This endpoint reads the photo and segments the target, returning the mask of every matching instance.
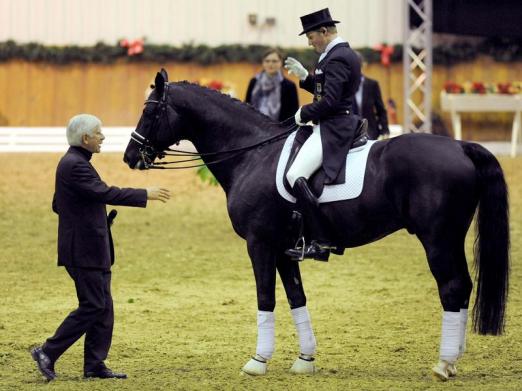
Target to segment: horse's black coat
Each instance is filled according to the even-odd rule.
[[[321,205],[321,209],[338,234],[340,243],[346,247],[362,246],[403,228],[418,237],[425,249],[429,265],[438,285],[440,300],[445,311],[458,311],[462,308],[468,308],[472,285],[465,257],[464,242],[466,234],[478,205],[477,234],[475,258],[477,269],[477,298],[474,310],[475,330],[483,334],[500,334],[503,330],[509,271],[509,227],[507,189],[502,170],[495,157],[479,145],[426,134],[408,134],[373,144],[368,159],[363,192],[358,198]],[[306,304],[298,263],[288,260],[283,252],[288,244],[287,226],[293,206],[277,194],[275,179],[277,162],[283,144],[282,140],[209,167],[225,191],[230,219],[237,234],[246,240],[255,275],[259,310],[274,311],[276,268],[281,277],[292,309]],[[200,153],[221,151],[252,144],[284,131],[280,124],[275,123],[249,106],[218,92],[185,82],[165,84],[167,77],[163,72],[156,77],[156,88],[148,99],[161,101],[163,93],[166,100],[163,104],[147,102],[136,131],[151,141],[158,151],[182,139],[190,140]],[[133,169],[138,163],[140,145],[131,139],[123,158]]]

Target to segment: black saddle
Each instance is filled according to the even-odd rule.
[[[285,168],[283,180],[284,185],[287,191],[295,197],[293,190],[287,180],[286,177],[287,172],[294,161],[301,147],[313,132],[313,126],[304,126],[299,128],[295,137],[287,163]],[[350,148],[353,149],[365,145],[368,140],[367,130],[368,126],[368,121],[364,118],[359,120],[354,139]],[[325,174],[323,169],[319,168],[308,180],[309,186],[313,193],[318,197],[322,194],[324,187]],[[344,183],[346,171],[346,159],[344,159],[342,168],[334,184],[340,184]]]

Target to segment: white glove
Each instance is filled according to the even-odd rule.
[[[294,117],[295,121],[296,124],[300,126],[305,126],[306,124],[302,122],[301,117],[301,106],[296,113]]]
[[[290,57],[288,57],[285,61],[284,66],[288,71],[290,75],[291,74],[293,73],[295,75],[301,80],[305,80],[308,75],[308,72],[301,63],[294,58]]]

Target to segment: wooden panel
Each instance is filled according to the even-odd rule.
[[[202,79],[219,80],[232,84],[237,99],[244,99],[249,80],[261,69],[260,65],[243,63],[206,66],[195,64],[165,63],[133,63],[119,62],[111,65],[91,64],[73,64],[65,66],[55,66],[47,64],[34,64],[18,61],[0,62],[0,121],[3,125],[16,126],[65,126],[70,117],[81,112],[90,112],[100,117],[106,126],[134,126],[141,114],[144,92],[161,67],[167,68],[171,81],[178,80],[198,81]],[[522,81],[522,63],[500,63],[481,58],[472,63],[460,64],[451,67],[435,66],[433,74],[433,111],[441,115],[447,127],[451,129],[448,115],[440,111],[440,92],[445,82],[449,80],[460,82],[477,80],[487,82]],[[475,113],[463,115],[464,138],[471,139],[509,140],[512,120],[512,114]],[[384,101],[391,97],[396,103],[399,123],[402,119],[403,81],[402,64],[393,64],[387,69],[378,64],[369,64],[364,73],[379,81]],[[312,95],[299,88],[300,105],[311,102]]]

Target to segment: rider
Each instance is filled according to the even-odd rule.
[[[332,19],[328,7],[301,17],[303,30],[299,35],[306,34],[309,43],[320,56],[314,74],[310,75],[300,62],[290,57],[285,60],[285,68],[300,78],[300,87],[314,94],[313,103],[302,106],[295,114],[295,122],[301,126],[310,121],[314,122],[313,132],[303,145],[286,176],[295,193],[299,203],[306,206],[303,210],[305,221],[314,239],[303,249],[290,249],[285,252],[293,258],[301,259],[301,257],[327,261],[329,256],[330,248],[329,238],[322,226],[318,200],[309,188],[307,180],[318,169],[322,166],[325,173],[325,184],[342,183],[345,179],[338,177],[355,134],[360,118],[352,113],[352,104],[361,79],[361,64],[356,54],[345,40],[338,36],[335,24],[340,22]]]

